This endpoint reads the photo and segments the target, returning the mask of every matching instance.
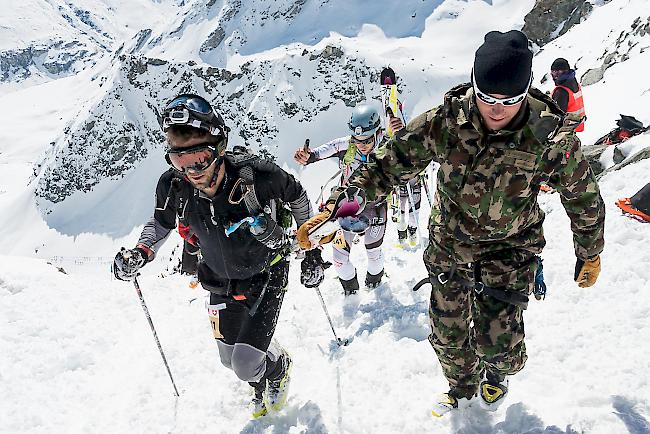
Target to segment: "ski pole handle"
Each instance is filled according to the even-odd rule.
[[[309,152],[310,143],[310,139],[308,137],[306,140],[305,138],[305,143],[303,149],[305,152]]]

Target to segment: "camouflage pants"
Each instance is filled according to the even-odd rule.
[[[495,258],[478,260],[473,263],[457,264],[454,272],[450,273],[452,260],[448,254],[449,244],[439,244],[433,238],[425,253],[425,263],[429,271],[432,288],[429,313],[431,329],[429,340],[435,351],[451,388],[463,396],[469,396],[476,392],[483,373],[487,370],[500,376],[511,375],[522,369],[527,359],[524,338],[523,308],[475,291],[473,283],[478,277],[487,286],[528,294],[532,292],[536,267],[533,250],[515,248],[503,250],[491,255],[482,256]]]

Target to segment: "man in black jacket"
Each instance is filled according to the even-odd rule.
[[[198,278],[204,288],[210,292],[209,314],[222,363],[254,388],[253,417],[263,416],[270,410],[279,410],[286,401],[292,362],[287,352],[272,339],[288,279],[288,240],[280,222],[283,203],[288,204],[299,227],[313,214],[305,191],[298,181],[273,163],[245,153],[225,153],[229,129],[205,99],[197,95],[183,94],[172,100],[164,110],[163,127],[169,144],[165,156],[171,168],[160,177],[156,191],[156,204],[153,217],[145,226],[136,247],[130,250],[122,249],[116,256],[113,269],[117,279],[132,280],[142,266],[154,259],[157,250],[176,226],[177,221],[189,227],[200,248],[202,260],[198,266]],[[301,282],[308,287],[317,286],[323,279],[322,260],[318,249],[308,252],[302,263]]]

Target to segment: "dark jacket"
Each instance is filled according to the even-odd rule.
[[[580,91],[577,80],[575,77],[575,71],[571,70],[566,76],[561,76],[555,84],[556,88],[552,91],[552,97],[556,102],[561,109],[565,112],[567,111],[569,100],[569,95],[567,91],[561,87],[556,86],[562,86],[569,88],[572,92],[576,92]]]
[[[246,191],[244,186],[239,180],[238,169],[225,159],[225,177],[215,197],[209,198],[194,188],[172,169],[164,173],[159,179],[156,190],[156,207],[153,219],[145,227],[139,243],[148,247],[153,247],[161,242],[176,226],[177,218],[190,227],[192,232],[198,239],[203,261],[216,276],[227,279],[247,279],[267,269],[278,252],[270,249],[255,239],[246,228],[241,228],[228,236],[225,233],[225,228],[251,215],[242,197]],[[307,195],[300,183],[292,176],[271,162],[259,160],[255,167],[254,183],[256,196],[262,207],[268,205],[272,199],[278,199],[291,205],[298,203],[302,205]]]

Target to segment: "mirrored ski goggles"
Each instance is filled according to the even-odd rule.
[[[472,84],[474,91],[475,95],[484,103],[488,105],[492,105],[501,104],[505,106],[512,106],[517,104],[523,101],[526,97],[532,83],[533,78],[532,73],[528,84],[525,91],[521,94],[516,96],[504,98],[497,98],[490,95],[481,91],[476,84],[475,76],[474,75],[474,71],[472,71]]]
[[[204,115],[210,114],[212,112],[212,108],[210,104],[204,99],[198,96],[194,95],[180,95],[169,103],[164,110],[170,110],[175,108],[182,107],[186,108],[189,110],[200,113]]]
[[[204,99],[195,95],[181,95],[170,102],[163,111],[163,131],[167,131],[172,125],[186,125],[202,129],[209,131],[212,135],[221,136],[225,136],[229,130],[215,113],[208,102]]]
[[[356,144],[363,145],[367,145],[374,144],[375,137],[373,135],[361,138],[359,138],[356,136],[352,135],[350,138],[350,142],[356,145]]]
[[[174,149],[168,149],[165,157],[168,163],[177,170],[184,173],[189,171],[194,172],[201,172],[207,169],[219,158],[216,145],[203,143],[186,148]]]

